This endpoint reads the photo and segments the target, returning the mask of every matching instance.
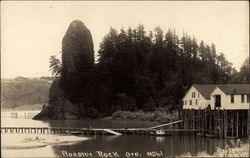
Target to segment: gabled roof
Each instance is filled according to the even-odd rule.
[[[209,99],[210,99],[210,95],[214,89],[215,89],[217,85],[215,84],[194,84],[194,86],[193,84],[194,88],[196,88],[201,94],[204,98]]]
[[[222,85],[223,84],[217,86],[224,92],[224,93],[228,95],[233,94],[250,94],[250,84],[224,84]]]

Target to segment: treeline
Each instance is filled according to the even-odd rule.
[[[232,67],[232,63],[227,61],[224,54],[216,52],[216,48],[214,44],[209,45],[202,41],[198,43],[197,39],[185,33],[180,39],[174,30],[169,29],[165,34],[159,26],[147,34],[144,29],[143,25],[140,25],[134,29],[129,28],[126,32],[123,28],[119,32],[112,28],[109,33],[105,36],[100,46],[98,64],[97,64],[99,72],[107,79],[101,82],[105,84],[105,91],[109,91],[110,99],[108,102],[120,109],[132,110],[141,109],[146,111],[150,111],[157,107],[166,107],[170,109],[180,108],[180,100],[189,87],[193,84],[206,84],[227,83],[233,80],[233,76],[238,72]]]
[[[152,111],[158,108],[164,108],[170,111],[181,108],[181,99],[192,84],[204,84],[249,83],[249,60],[245,62],[239,73],[234,69],[232,64],[228,61],[223,53],[217,53],[215,44],[207,44],[203,41],[200,41],[184,32],[181,38],[176,34],[175,30],[169,29],[165,34],[160,27],[156,27],[153,31],[146,32],[143,25],[140,25],[134,29],[130,28],[127,30],[122,29],[118,32],[116,29],[111,28],[109,33],[103,38],[98,53],[98,62],[94,64],[91,56],[88,62],[83,55],[76,58],[76,65],[82,65],[76,70],[82,75],[73,74],[69,75],[67,79],[75,82],[68,82],[65,74],[69,74],[70,66],[73,61],[68,63],[63,61],[62,69],[62,86],[72,102],[77,104],[82,113],[81,116],[92,117],[107,116],[119,110],[128,111],[133,111],[142,110],[147,112]],[[78,45],[76,48],[71,45],[69,50],[77,51]],[[65,56],[64,60],[70,58]]]

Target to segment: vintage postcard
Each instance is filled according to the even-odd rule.
[[[146,158],[181,157],[249,157],[250,123],[249,115],[250,93],[249,52],[249,1],[64,1],[1,1],[1,158],[33,158],[37,157],[50,158],[58,157],[63,158]]]

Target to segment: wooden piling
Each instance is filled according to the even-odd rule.
[[[223,137],[222,136],[222,132],[221,119],[220,110],[218,108],[218,120],[219,134],[219,138]]]
[[[234,116],[232,112],[232,110],[230,110],[231,122],[231,135],[233,138],[234,134]]]
[[[236,136],[238,139],[238,132],[239,118],[239,113],[237,109],[236,116]]]
[[[192,108],[191,113],[191,129],[194,129],[194,110]]]
[[[208,111],[209,117],[209,133],[212,134],[212,114],[211,110]]]
[[[240,120],[241,124],[241,135],[243,138],[244,134],[244,112],[239,113],[241,114],[241,122]]]

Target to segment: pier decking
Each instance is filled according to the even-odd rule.
[[[148,133],[154,130],[148,130],[143,128],[133,129],[123,129],[125,128],[119,129],[112,129],[102,128],[98,129],[98,128],[93,129],[85,128],[81,128],[63,127],[1,127],[1,133],[27,133],[46,134],[73,134],[92,135],[113,135],[132,134],[150,134]]]

